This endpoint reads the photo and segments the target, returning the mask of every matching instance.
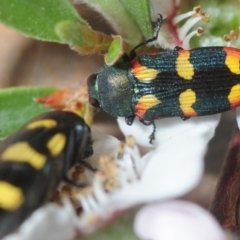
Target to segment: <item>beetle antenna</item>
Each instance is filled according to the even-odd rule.
[[[131,50],[129,54],[130,58],[131,59],[135,58],[137,54],[136,53],[136,49],[138,49],[140,47],[149,43],[157,40],[162,24],[163,20],[163,18],[161,14],[159,14],[159,17],[157,23],[156,29],[153,37],[144,41],[140,43]]]

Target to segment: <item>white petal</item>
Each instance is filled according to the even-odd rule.
[[[185,132],[183,127],[179,133],[177,127],[170,129],[170,131],[174,137],[168,136],[168,140],[166,137],[169,133],[163,129],[163,138],[166,141],[159,145],[157,149],[145,155],[141,161],[148,161],[147,165],[142,174],[140,181],[133,183],[113,194],[110,199],[112,207],[125,208],[135,204],[177,197],[186,193],[196,186],[201,178],[204,166],[203,160],[206,150],[208,142],[214,134],[216,121],[201,121],[196,119],[199,124],[194,123],[185,125]]]
[[[188,130],[195,131],[201,133],[203,127],[212,130],[214,130],[209,132],[210,136],[213,136],[213,132],[215,129],[218,123],[220,118],[220,114],[216,114],[211,116],[195,117],[191,118],[185,121],[181,120],[180,117],[167,118],[155,121],[156,125],[155,143],[154,145],[156,146],[163,143],[172,137],[177,136]],[[136,118],[132,126],[128,126],[125,122],[124,118],[118,118],[118,123],[121,130],[125,136],[129,135],[133,135],[136,139],[137,143],[144,146],[153,147],[153,145],[149,144],[149,137],[152,132],[153,128],[152,126],[146,126],[140,122]],[[208,140],[210,138],[206,136]]]
[[[179,0],[165,1],[167,0],[150,0],[151,13],[152,17],[152,21],[156,21],[157,18],[159,13],[164,14],[166,16],[167,16],[171,15],[174,11],[179,6],[180,2]]]
[[[223,231],[215,219],[205,210],[196,204],[184,201],[173,201],[160,204],[156,204],[143,207],[137,214],[135,218],[134,228],[135,232],[140,239],[163,240],[208,240],[226,240],[226,237]]]
[[[195,131],[189,130],[173,138],[169,139],[166,143],[161,145],[154,151],[144,157],[151,159],[144,172],[141,180],[141,184],[147,192],[146,191],[145,198],[150,200],[176,197],[185,194],[197,185],[203,173],[204,165],[203,159],[205,154],[209,138],[201,137]],[[205,129],[205,133],[207,133],[208,129]],[[155,190],[151,188],[151,183]]]
[[[55,204],[48,204],[34,212],[21,226],[16,234],[12,234],[7,236],[3,240],[45,240],[60,240],[73,239],[76,234],[75,227],[74,228],[75,222],[75,213],[73,209],[70,204],[71,203],[66,203],[64,207],[61,207]]]
[[[238,127],[239,129],[240,127],[240,107],[236,109],[236,116]]]
[[[112,136],[99,132],[97,129],[93,128],[92,132],[93,144],[93,152],[94,152],[92,156],[86,159],[86,161],[90,162],[92,164],[96,164],[100,157],[100,156],[105,154],[116,158],[117,156],[117,145],[120,144],[120,141],[116,138]]]

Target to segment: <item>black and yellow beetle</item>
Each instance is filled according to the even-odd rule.
[[[162,52],[153,52],[136,55],[135,49],[149,42],[156,40],[162,23],[162,18],[160,17],[157,28],[156,35],[152,38],[138,45],[130,52],[129,57],[126,61],[118,63],[112,66],[105,66],[96,74],[91,75],[88,80],[89,101],[93,106],[102,108],[103,110],[116,117],[125,117],[127,125],[132,125],[136,115],[144,125],[154,124],[154,130],[150,138],[154,138],[155,125],[154,120],[161,118],[179,116],[184,120],[190,117],[214,114],[226,111],[240,106],[240,50],[235,48],[227,47],[204,47],[187,50],[177,47],[174,50]]]
[[[66,175],[69,168],[77,163],[90,167],[83,159],[93,154],[91,134],[90,129],[81,117],[74,113],[65,111],[52,111],[41,115],[28,122],[24,127],[0,143],[0,238],[16,229],[25,218],[33,211],[44,203],[53,192],[62,179],[74,184]]]

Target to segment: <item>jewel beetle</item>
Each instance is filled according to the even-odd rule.
[[[40,115],[29,122],[18,131],[1,142],[0,147],[0,238],[16,229],[35,209],[39,207],[53,194],[61,180],[64,180],[80,187],[84,184],[78,184],[67,178],[67,170],[78,162],[90,168],[93,168],[83,160],[93,154],[92,141],[90,129],[82,118],[73,112],[61,111],[52,111]]]
[[[172,117],[178,116],[185,120],[191,117],[198,116],[209,115],[223,112],[240,106],[240,50],[232,47],[204,47],[187,50],[177,47],[172,50],[161,52],[149,52],[136,55],[136,49],[145,44],[156,40],[162,24],[162,17],[160,16],[154,37],[143,42],[136,46],[130,53],[127,59],[112,66],[105,66],[96,74],[91,75],[88,79],[89,102],[96,107],[101,107],[103,110],[116,117],[125,117],[127,125],[131,125],[137,116],[143,124],[147,125],[154,124],[154,130],[150,137],[150,142],[154,139],[155,125],[154,121],[159,118]]]

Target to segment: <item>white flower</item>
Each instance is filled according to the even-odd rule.
[[[202,10],[200,6],[194,7],[191,11],[177,15],[180,7],[180,0],[167,1],[157,0],[159,1],[150,0],[152,20],[157,21],[158,14],[162,14],[164,18],[167,18],[167,21],[163,25],[158,38],[157,42],[160,47],[164,49],[173,49],[177,46],[181,46],[185,49],[190,49],[190,41],[193,36],[200,36],[203,32],[203,27],[198,27],[197,29],[191,30],[200,20],[205,23],[209,22],[210,16]],[[179,23],[184,20],[187,21],[179,28]]]
[[[137,214],[135,218],[134,229],[136,234],[140,239],[163,240],[208,240],[225,240],[227,239],[223,231],[220,226],[214,218],[205,210],[199,206],[193,203],[177,200],[179,201],[173,201],[162,203],[158,203],[146,206],[141,209]]]
[[[76,214],[75,211],[69,202],[65,202],[64,207],[55,204],[49,203],[44,206],[45,207],[40,208],[36,211],[22,224],[17,232],[9,235],[3,238],[3,240],[43,240],[41,239],[48,240],[60,240],[73,239],[76,235],[76,230],[74,226],[74,222],[76,218]]]
[[[99,178],[96,177],[93,182],[93,192],[92,196],[82,197],[83,205],[89,214],[96,213],[102,215],[116,210],[123,209],[142,203],[146,203],[151,201],[162,200],[180,196],[186,193],[198,184],[203,172],[203,160],[206,150],[208,142],[212,137],[219,120],[220,114],[206,117],[189,119],[188,121],[183,121],[175,118],[170,120],[159,120],[157,123],[157,130],[156,137],[157,141],[155,149],[141,158],[137,149],[126,145],[122,159],[117,160],[119,187],[109,193],[105,191],[104,187]],[[148,136],[152,129],[141,124],[137,123],[130,127],[123,121],[119,120],[121,128],[125,134],[131,134],[135,137],[137,142],[148,144]],[[141,128],[148,128],[150,131],[145,131]]]

